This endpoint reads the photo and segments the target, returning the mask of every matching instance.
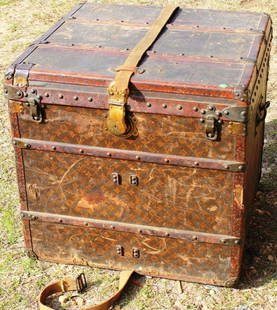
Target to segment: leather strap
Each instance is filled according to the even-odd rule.
[[[125,120],[125,105],[127,101],[129,93],[129,83],[132,76],[137,71],[137,67],[143,55],[147,51],[157,38],[160,33],[172,15],[178,7],[174,6],[166,6],[161,12],[159,16],[151,26],[148,32],[132,50],[122,66],[121,66],[116,69],[117,73],[114,80],[108,88],[109,98],[109,112],[107,120],[107,126],[110,131],[114,134],[119,136],[124,134],[127,130],[127,126]]]
[[[78,292],[82,292],[87,286],[86,280],[84,274],[80,274],[77,279],[71,278],[65,278],[59,281],[54,282],[46,286],[42,291],[39,296],[39,310],[55,310],[45,304],[47,298],[51,295],[57,293],[61,293],[69,291],[77,290]],[[111,297],[105,301],[100,304],[81,309],[82,310],[108,310],[111,305],[117,300],[118,300],[122,292],[129,280],[134,271],[123,271],[120,273],[119,286],[118,291]]]

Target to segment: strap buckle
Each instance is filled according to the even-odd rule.
[[[83,293],[83,292],[87,287],[87,283],[86,278],[84,273],[82,273],[78,275],[76,279],[76,289],[78,293]]]

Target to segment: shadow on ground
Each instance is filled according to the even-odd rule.
[[[259,187],[249,220],[245,254],[242,275],[242,280],[238,287],[242,288],[257,287],[265,284],[277,276],[277,246],[276,242],[277,234],[277,225],[276,221],[277,215],[277,119],[266,124],[265,133],[265,140],[263,158],[263,163],[262,176]]]

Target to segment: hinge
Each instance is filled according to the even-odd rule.
[[[20,87],[24,87],[28,86],[28,82],[29,74],[30,70],[34,64],[28,63],[23,63],[16,65],[13,84],[16,86]]]

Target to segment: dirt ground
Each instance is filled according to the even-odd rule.
[[[256,201],[253,206],[253,215],[249,224],[249,230],[241,282],[237,288],[223,288],[197,284],[136,276],[127,287],[126,292],[114,309],[138,310],[149,309],[157,310],[164,309],[181,310],[185,309],[212,310],[216,309],[241,310],[276,309],[277,300],[276,271],[276,238],[277,228],[276,224],[277,194],[277,61],[277,50],[276,37],[274,37],[271,58],[268,91],[268,99],[271,103],[266,121],[266,128],[262,178]],[[13,149],[11,144],[6,104],[0,91],[0,310],[10,310],[37,309],[36,298],[41,288],[50,281],[61,278],[66,275],[77,275],[84,270],[89,281],[89,290],[84,296],[87,300],[85,306],[97,302],[111,294],[116,289],[118,278],[118,272],[102,270],[95,268],[72,266],[42,262],[29,258],[25,255],[21,227],[19,217],[19,204],[15,173]],[[61,16],[80,1],[76,0],[52,0],[48,1],[32,0],[0,0],[0,77],[4,75],[4,69],[37,37],[44,32]],[[275,0],[233,0],[217,1],[213,0],[163,1],[130,0],[112,1],[95,1],[93,2],[112,3],[133,3],[147,5],[173,3],[183,7],[257,11],[269,13],[275,23],[277,18],[277,5]],[[55,309],[80,309],[73,304],[69,307],[60,306]]]

